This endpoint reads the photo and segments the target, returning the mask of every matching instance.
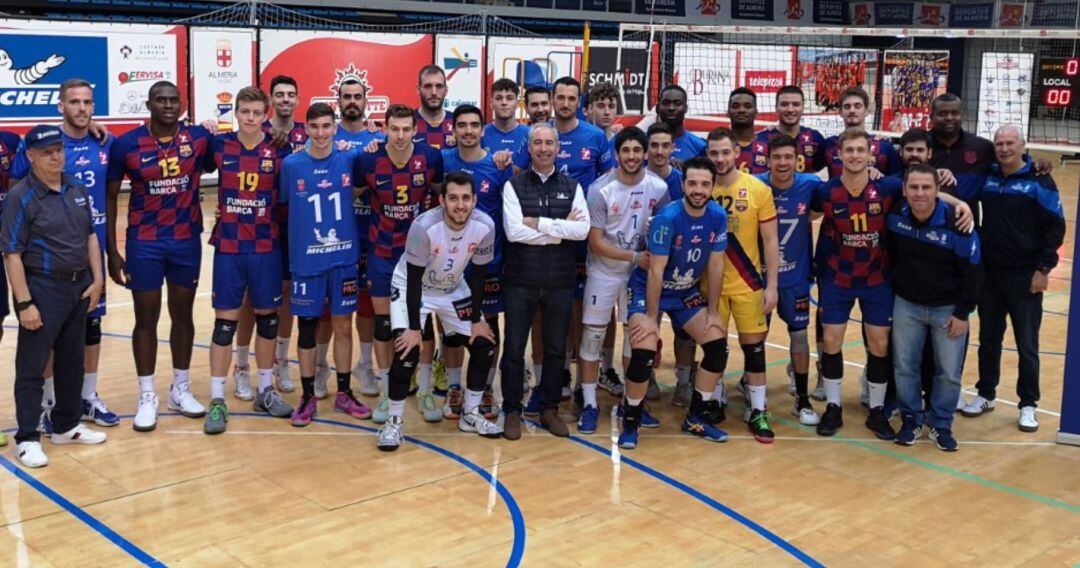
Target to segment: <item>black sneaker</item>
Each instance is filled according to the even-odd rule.
[[[817,434],[821,436],[833,436],[843,426],[842,409],[839,405],[829,403],[816,429]]]
[[[704,408],[699,414],[700,417],[708,423],[712,425],[716,425],[722,423],[726,418],[726,413],[724,408],[716,398],[703,402]]]
[[[872,431],[877,438],[883,440],[894,440],[897,434],[891,425],[883,407],[879,406],[870,409],[868,417],[865,422],[865,426]]]
[[[572,380],[572,375],[570,369],[564,369],[562,388],[562,392],[561,401],[565,402],[572,398],[571,386]]]
[[[766,411],[754,409],[748,422],[749,429],[757,442],[768,444],[774,442],[775,434],[771,429],[768,421],[772,416]]]
[[[958,450],[958,443],[952,433],[951,429],[939,428],[931,428],[929,438],[934,441],[938,449],[948,452],[954,452]]]

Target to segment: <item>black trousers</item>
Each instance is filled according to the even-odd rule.
[[[573,306],[573,288],[546,288],[510,285],[502,287],[505,313],[503,354],[500,366],[504,412],[521,411],[524,386],[524,354],[534,316],[538,307],[542,310],[544,351],[543,356],[543,373],[539,380],[541,409],[557,408],[560,403],[566,343]]]
[[[996,399],[996,389],[1000,381],[1002,345],[1006,328],[1006,316],[1010,319],[1019,356],[1019,366],[1016,390],[1020,407],[1035,406],[1040,397],[1039,382],[1040,365],[1039,356],[1039,331],[1041,326],[1043,293],[1031,294],[1030,287],[1033,272],[1004,272],[987,270],[978,308],[980,322],[978,358],[979,362],[979,380],[976,385],[979,395],[988,400]]]
[[[16,373],[14,389],[18,430],[15,436],[16,442],[36,441],[40,438],[37,429],[40,417],[43,392],[43,373],[51,354],[55,351],[54,369],[56,400],[51,416],[54,432],[66,432],[78,425],[82,413],[81,394],[83,379],[86,324],[88,301],[79,297],[90,284],[90,276],[85,276],[81,282],[64,282],[44,277],[27,275],[30,293],[41,316],[42,327],[35,331],[30,331],[20,326],[16,356]]]

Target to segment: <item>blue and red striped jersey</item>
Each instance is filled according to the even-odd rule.
[[[11,169],[15,160],[16,152],[20,144],[20,137],[16,134],[5,131],[0,131],[0,211],[2,211],[3,200],[5,199],[12,179],[11,173]]]
[[[827,166],[824,159],[823,154],[825,139],[818,131],[800,125],[798,134],[795,139],[796,143],[796,155],[797,159],[796,172],[806,172],[813,173],[819,171]],[[755,174],[762,173],[767,170],[768,143],[782,134],[776,126],[759,132],[752,146],[752,161],[749,172]]]
[[[824,212],[814,257],[821,277],[831,279],[838,287],[853,288],[877,285],[887,281],[889,266],[886,245],[887,216],[895,203],[901,199],[902,184],[898,178],[891,177],[869,182],[858,196],[852,195],[844,186],[840,176],[820,185],[815,191],[811,203],[812,210]]]
[[[902,169],[899,155],[890,141],[883,137],[873,137],[870,142],[870,151],[873,161],[871,165],[887,176],[900,173]],[[843,173],[843,168],[838,141],[839,136],[832,136],[825,140],[824,149],[824,160],[828,167],[829,178],[839,176]]]
[[[456,146],[456,142],[453,132],[453,120],[451,112],[446,112],[442,121],[438,124],[432,124],[428,122],[420,115],[419,111],[415,111],[416,123],[416,130],[412,141],[416,144],[422,143],[438,150],[446,149]]]
[[[362,154],[356,165],[355,177],[359,186],[366,186],[370,194],[372,215],[368,236],[374,255],[382,258],[397,259],[403,251],[409,227],[414,219],[424,210],[424,204],[432,192],[431,184],[443,182],[443,163],[440,151],[424,144],[414,144],[412,155],[402,167],[398,167],[389,156],[385,144],[376,152]]]
[[[768,172],[767,162],[768,152],[768,143],[755,138],[755,139],[745,146],[740,144],[739,147],[740,152],[736,160],[736,167],[741,171],[755,175]]]
[[[278,200],[278,176],[281,160],[292,152],[289,146],[275,147],[269,134],[265,135],[263,141],[254,148],[247,148],[239,139],[237,133],[226,133],[214,137],[211,143],[213,161],[219,171],[218,209],[220,214],[212,232],[210,242],[221,253],[267,253],[277,249],[279,237],[279,222],[274,213]]]
[[[306,131],[305,124],[300,121],[293,121],[293,125],[289,132],[288,142],[291,153],[303,151],[306,145],[308,137]],[[263,122],[262,128],[265,133],[270,134],[274,126],[269,119]]]
[[[109,159],[108,182],[121,181],[126,177],[131,180],[131,194],[129,204],[127,238],[131,240],[150,241],[194,238],[202,232],[202,216],[199,200],[199,183],[206,160],[211,159],[209,148],[212,135],[202,127],[181,124],[176,134],[166,139],[159,139],[151,134],[147,124],[121,135],[112,146]]]

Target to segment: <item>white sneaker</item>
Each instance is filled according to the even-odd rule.
[[[792,408],[792,415],[797,416],[800,424],[808,426],[812,426],[817,425],[820,421],[820,417],[816,411],[812,408],[805,408],[799,409],[797,406]]]
[[[961,392],[958,397],[956,408],[956,412],[960,412],[966,407],[968,403],[965,398],[962,392]]]
[[[296,387],[294,379],[292,377],[288,361],[278,362],[276,360],[274,367],[274,372],[277,389],[283,392],[294,392]]]
[[[251,386],[250,372],[249,367],[240,368],[234,366],[234,371],[233,375],[235,384],[234,397],[240,400],[246,401],[250,401],[254,400],[255,394]]]
[[[827,397],[825,392],[823,380],[820,374],[820,367],[819,369],[819,373],[815,387],[811,394],[811,398],[818,401],[825,401]]]
[[[789,379],[788,392],[790,395],[795,396],[797,392],[794,376],[793,365],[789,363],[786,368],[786,372]]]
[[[16,449],[17,456],[22,464],[29,468],[39,468],[48,465],[48,459],[43,450],[39,441],[25,441],[17,444]]]
[[[488,420],[479,413],[478,407],[467,413],[462,415],[458,422],[458,427],[461,432],[474,432],[478,434],[482,437],[491,438],[498,438],[502,436],[503,430],[497,423]]]
[[[155,430],[158,411],[158,396],[153,392],[142,392],[140,395],[135,416],[133,420],[133,429],[136,431],[145,432]]]
[[[328,396],[328,381],[331,375],[329,366],[317,366],[317,367],[314,379],[314,394],[317,399],[326,399]]]
[[[190,418],[199,418],[205,416],[205,408],[194,396],[189,389],[189,383],[184,382],[172,385],[169,392],[169,396],[167,406],[170,410],[178,411],[183,415]]]
[[[1036,407],[1031,406],[1020,407],[1020,416],[1018,422],[1019,429],[1024,432],[1035,432],[1038,430],[1039,426],[1036,416]]]
[[[393,451],[397,449],[401,446],[403,440],[402,421],[401,417],[397,416],[390,416],[378,432],[377,446],[379,450],[386,451]]]
[[[995,401],[986,399],[977,395],[971,402],[961,409],[961,414],[966,417],[977,417],[985,413],[992,412],[995,406]]]
[[[80,444],[91,445],[104,443],[107,439],[106,433],[93,430],[79,423],[75,428],[63,433],[54,433],[51,438],[52,443],[60,445],[69,444]]]
[[[869,385],[867,377],[865,370],[864,370],[859,379],[861,388],[860,395],[860,404],[865,407],[869,409]]]
[[[366,396],[378,396],[380,392],[378,377],[375,374],[372,369],[366,368],[362,368],[359,375],[360,393]]]

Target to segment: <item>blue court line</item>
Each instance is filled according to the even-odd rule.
[[[154,567],[163,567],[167,565],[158,560],[116,532],[93,516],[58,493],[42,482],[12,463],[7,457],[0,455],[0,465],[16,477],[27,484],[60,507],[106,538],[133,558],[144,565]]]
[[[752,520],[704,493],[670,476],[621,453],[620,460],[635,469],[679,491],[684,493],[732,519],[775,545],[800,561],[807,566],[818,568],[824,568],[823,564],[819,562],[789,542]],[[578,436],[571,434],[569,440],[605,455],[610,458],[613,454],[610,450]],[[540,429],[545,429],[541,424],[532,420],[523,419],[523,421]]]

